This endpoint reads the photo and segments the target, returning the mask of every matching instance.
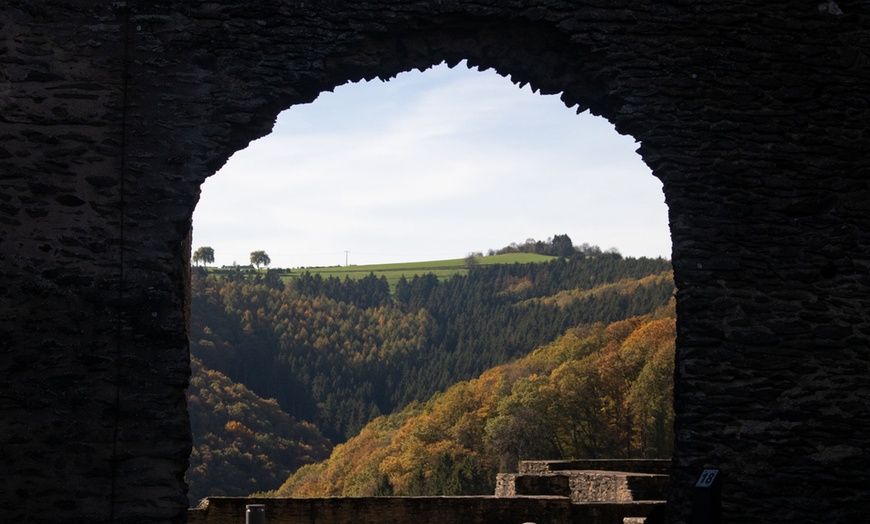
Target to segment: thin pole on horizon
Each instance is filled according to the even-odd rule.
[[[345,266],[348,267],[348,257],[349,251],[345,251],[346,257],[346,262]]]

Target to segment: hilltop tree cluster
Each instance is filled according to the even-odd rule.
[[[574,256],[607,256],[621,258],[619,251],[614,247],[604,251],[598,246],[586,243],[576,246],[567,234],[553,236],[545,241],[529,238],[523,244],[514,243],[496,250],[488,250],[488,256],[513,253],[530,253],[567,258]]]

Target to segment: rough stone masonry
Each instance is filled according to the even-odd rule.
[[[868,376],[870,345],[870,4],[862,1],[686,0],[242,0],[182,1],[6,0],[0,7],[0,472],[0,519],[4,522],[184,522],[186,511],[184,475],[191,443],[184,393],[189,373],[185,299],[191,217],[202,183],[235,151],[269,132],[278,112],[351,80],[388,76],[445,61],[492,69],[546,93],[560,93],[569,111],[589,109],[639,141],[642,158],[663,183],[670,215],[678,315],[677,368],[675,379],[676,437],[668,521],[677,524],[691,519],[693,486],[704,466],[720,468],[726,522],[863,522],[870,506],[870,386]]]

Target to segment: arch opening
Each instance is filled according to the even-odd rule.
[[[653,185],[635,195],[639,202],[655,201],[657,191],[661,195],[660,185],[649,173],[636,156],[632,140],[616,135],[609,123],[589,115],[574,115],[559,101],[533,94],[529,88],[519,90],[495,74],[470,71],[461,75],[442,66],[430,72],[407,74],[411,78],[402,83],[405,75],[385,83],[338,87],[334,95],[328,95],[332,100],[319,100],[301,109],[313,108],[318,104],[326,104],[330,112],[337,103],[341,115],[330,116],[315,112],[301,113],[292,108],[285,113],[290,120],[294,115],[305,124],[282,136],[281,121],[277,125],[273,135],[249,146],[251,157],[285,154],[289,157],[305,156],[304,149],[313,148],[317,150],[312,159],[300,162],[286,158],[275,161],[280,167],[270,173],[250,177],[250,168],[243,159],[232,159],[224,169],[238,169],[236,177],[245,172],[244,185],[254,189],[252,199],[257,200],[265,186],[269,192],[290,195],[301,186],[305,198],[316,199],[316,185],[327,188],[326,197],[339,190],[351,196],[359,194],[360,186],[344,190],[347,180],[342,181],[324,165],[330,156],[351,156],[333,169],[346,169],[350,166],[363,173],[354,175],[366,180],[363,196],[374,194],[368,188],[382,189],[401,181],[404,187],[402,192],[386,199],[379,195],[374,207],[382,208],[414,192],[412,181],[417,179],[407,172],[420,164],[429,173],[422,181],[439,181],[441,176],[471,185],[478,178],[492,179],[494,185],[481,185],[468,194],[465,187],[459,187],[462,198],[459,207],[477,204],[484,208],[487,191],[496,191],[506,183],[521,186],[519,193],[502,192],[489,199],[495,206],[485,211],[489,217],[499,205],[514,209],[513,225],[499,228],[506,231],[495,241],[482,237],[487,244],[463,244],[468,247],[446,252],[441,258],[459,258],[471,251],[483,251],[489,248],[499,248],[535,235],[542,240],[554,233],[569,232],[574,240],[617,247],[629,256],[661,256],[670,250],[670,243],[654,252],[644,252],[644,247],[627,248],[616,239],[609,243],[599,242],[582,231],[578,234],[570,230],[571,223],[590,223],[590,232],[604,219],[604,214],[637,216],[637,204],[630,204],[618,209],[600,209],[587,214],[577,212],[591,209],[595,201],[607,200],[614,203],[635,185],[642,185],[642,179],[652,181]],[[360,95],[373,98],[353,99],[352,104],[363,108],[365,117],[383,117],[384,107],[371,107],[371,99],[380,99],[399,106],[390,117],[366,122],[365,139],[355,146],[345,135],[330,138],[323,150],[301,137],[313,129],[320,132],[339,125],[338,121],[355,117],[344,114],[341,97],[352,97],[351,89],[365,89],[369,91]],[[263,240],[252,240],[252,229],[270,227],[280,220],[263,217],[269,207],[259,203],[254,213],[259,215],[253,226],[243,226],[246,245],[224,260],[245,260],[248,251],[265,247],[274,260],[273,267],[292,267],[326,265],[340,265],[347,254],[334,244],[332,248],[316,249],[315,254],[326,250],[332,261],[321,263],[295,262],[272,246],[265,245]],[[544,209],[547,214],[559,215],[556,221],[516,234],[510,230],[533,220],[534,209]],[[492,140],[496,145],[480,140],[480,136],[493,132],[493,128],[503,128],[511,118],[518,123],[517,129]],[[393,219],[407,220],[408,211],[419,213],[420,202],[411,205],[403,204]],[[553,158],[556,150],[572,148],[576,150],[556,168]],[[384,158],[410,156],[412,163],[383,167]],[[457,132],[458,127],[473,138],[462,137],[458,140],[460,148],[451,150],[450,135]],[[658,229],[654,228],[643,235],[661,234],[666,225],[662,219],[663,209],[658,207]],[[262,182],[267,176],[273,181],[283,178],[288,185],[282,189]],[[422,145],[402,134],[411,129],[421,134]],[[654,211],[649,209],[647,218],[638,219],[645,227],[656,221]],[[422,260],[433,260],[439,257],[415,250],[411,254]],[[194,246],[208,245],[219,249],[217,243],[195,237]],[[419,91],[421,82],[435,85],[411,97],[405,91]],[[305,169],[316,172],[321,180],[308,180],[303,173]],[[529,148],[532,160],[514,154],[523,147]],[[484,150],[490,166],[480,166],[479,150]],[[593,188],[595,180],[614,178],[604,187]],[[225,192],[237,201],[242,190],[238,187]],[[448,195],[437,195],[438,186],[433,185],[425,196],[431,198],[433,192],[443,200]],[[440,164],[431,156],[433,152],[448,159],[448,164]],[[566,187],[570,177],[586,181],[577,186]],[[571,172],[581,166],[589,170],[585,177]],[[370,167],[377,175],[365,176],[364,164],[375,164]],[[305,223],[305,215],[287,221],[296,225]],[[408,106],[396,104],[396,98],[411,98]],[[352,218],[335,220],[346,229]],[[292,197],[275,207],[293,206]],[[395,144],[397,136],[404,149],[383,146]],[[612,141],[591,139],[610,134]],[[535,187],[522,187],[524,181],[534,181]],[[240,224],[239,219],[229,220],[223,217],[224,223]],[[292,238],[292,233],[281,233],[276,238]],[[230,171],[216,176],[229,178],[235,175]],[[524,104],[529,99],[536,101],[520,109],[515,106]],[[465,218],[467,228],[475,223],[473,218]],[[560,118],[573,123],[583,122],[570,128]],[[463,90],[470,91],[466,98],[457,97]],[[442,209],[442,216],[456,213],[448,209]],[[437,219],[429,218],[423,222],[437,225]],[[351,249],[356,264],[360,253]],[[534,137],[528,135],[528,126],[534,127]],[[359,238],[362,231],[353,231],[352,237]],[[392,256],[409,256],[406,250]],[[496,220],[509,218],[509,214],[501,214]],[[555,211],[562,206],[567,212],[560,214]],[[444,114],[447,107],[452,114],[446,119]],[[266,143],[273,138],[277,145],[270,146]],[[217,205],[219,210],[235,203]],[[602,148],[612,148],[607,154],[602,154]],[[500,156],[509,158],[495,161],[491,158]],[[572,200],[564,197],[573,193],[577,196]],[[583,139],[593,143],[581,147]],[[202,205],[208,201],[209,196],[206,191]],[[408,262],[404,259],[394,259],[389,262]],[[511,110],[510,118],[500,114]],[[457,222],[447,228],[462,227]],[[548,126],[561,126],[557,129],[544,129]],[[538,148],[530,147],[533,138]],[[633,165],[626,157],[635,157]],[[419,119],[411,121],[409,113]],[[237,160],[240,167],[232,168]],[[424,154],[424,159],[413,157]],[[304,146],[297,143],[304,139]]]

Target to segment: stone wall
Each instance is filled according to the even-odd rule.
[[[452,523],[475,524],[535,523],[560,524],[622,524],[625,517],[646,517],[652,514],[658,505],[649,502],[623,503],[576,504],[563,497],[519,497],[507,499],[488,497],[411,497],[290,499],[270,499],[210,497],[204,505],[189,511],[188,524],[237,524],[245,522],[246,504],[265,504],[266,523],[273,524],[304,522],[308,524],[435,524]]]
[[[465,59],[548,93],[559,93],[571,109],[589,109],[640,141],[639,152],[663,185],[669,209],[677,299],[676,434],[669,519],[684,523],[691,513],[691,488],[703,466],[721,467],[725,518],[734,522],[855,522],[864,518],[870,497],[868,352],[870,347],[870,204],[867,127],[870,116],[870,5],[857,1],[482,0],[174,1],[9,0],[0,7],[0,446],[0,520],[59,522],[183,522],[186,516],[183,476],[190,444],[184,390],[189,371],[184,306],[190,220],[203,181],[249,141],[268,133],[278,112],[345,82]]]
[[[495,493],[496,497],[535,496],[565,496],[575,503],[600,502],[659,501],[666,500],[669,486],[669,461],[636,459],[626,460],[595,459],[590,460],[534,461],[521,461],[518,473],[501,473],[497,476]]]
[[[523,474],[544,474],[553,472],[587,470],[602,471],[615,471],[666,475],[670,473],[672,465],[670,460],[657,459],[575,459],[573,460],[527,460],[519,462],[518,473]]]
[[[565,496],[575,503],[586,502],[608,502],[653,501],[665,500],[669,476],[652,474],[617,472],[592,471],[574,471],[544,475],[498,474],[496,486],[496,496],[503,497],[526,496]]]

